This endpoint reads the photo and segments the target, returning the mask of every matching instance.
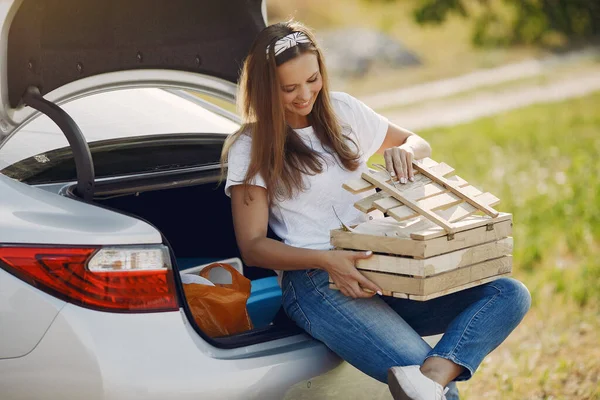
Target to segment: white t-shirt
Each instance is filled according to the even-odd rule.
[[[366,160],[377,151],[384,141],[388,127],[388,120],[375,112],[363,103],[348,94],[339,92],[331,92],[330,96],[333,108],[345,134],[350,136],[358,143],[361,160],[361,166],[355,171],[347,171],[335,161],[331,155],[325,152],[312,127],[294,129],[305,143],[321,154],[328,161],[321,174],[304,177],[307,189],[298,193],[293,197],[282,201],[274,200],[269,211],[269,225],[275,234],[287,244],[295,247],[324,250],[332,248],[330,241],[330,230],[341,228],[332,208],[333,207],[340,218],[347,226],[366,221],[367,216],[352,205],[357,201],[373,192],[366,192],[354,195],[342,188],[342,184],[347,181],[360,178],[361,174],[367,170]],[[230,187],[243,182],[250,161],[251,139],[250,135],[240,135],[228,152],[228,170],[225,192],[230,197]],[[251,183],[259,186],[266,187],[262,176],[256,175]],[[282,271],[276,271],[280,279]]]

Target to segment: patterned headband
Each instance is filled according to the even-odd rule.
[[[312,44],[309,38],[302,32],[293,32],[289,34],[276,41],[273,46],[275,56],[279,55],[285,51],[301,43],[308,44]],[[269,55],[269,45],[266,50],[267,59]]]

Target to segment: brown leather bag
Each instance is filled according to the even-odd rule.
[[[250,295],[251,285],[249,280],[228,264],[214,263],[202,269],[199,275],[204,278],[208,279],[210,271],[216,268],[223,268],[230,272],[232,279],[232,284],[218,284],[214,286],[199,284],[183,284],[184,291],[189,307],[198,326],[210,337],[226,336],[247,331],[253,328],[246,306],[247,301]]]

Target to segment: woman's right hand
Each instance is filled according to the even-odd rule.
[[[382,289],[368,279],[356,269],[356,262],[361,259],[366,259],[372,256],[372,251],[364,252],[337,250],[331,250],[326,252],[324,268],[328,273],[330,278],[344,295],[355,298],[367,298],[371,297],[376,293],[381,294]],[[363,290],[368,288],[370,292]]]

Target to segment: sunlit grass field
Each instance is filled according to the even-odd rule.
[[[600,249],[600,94],[549,105],[539,105],[450,128],[421,132],[432,144],[435,158],[451,164],[467,180],[497,195],[502,201],[497,209],[514,214],[514,275],[524,281],[532,293],[533,305],[531,314],[506,345],[496,351],[483,366],[477,379],[464,385],[466,398],[539,399],[600,399]]]
[[[502,202],[496,209],[514,214],[514,275],[526,283],[532,293],[533,306],[531,315],[508,342],[488,359],[476,379],[464,385],[466,398],[539,399],[600,399],[600,257],[600,92],[590,96],[554,104],[538,105],[470,123],[449,128],[428,130],[420,133],[431,143],[434,150],[433,158],[453,166],[464,179],[487,191],[494,193]]]
[[[496,208],[513,214],[515,243],[514,258],[519,276],[527,281],[533,296],[534,304],[544,301],[541,288],[545,285],[551,285],[555,293],[562,293],[582,306],[600,299],[600,93],[591,96],[559,103],[538,105],[459,126],[420,132],[432,145],[434,159],[448,163],[467,181],[498,196],[502,201]]]
[[[590,96],[552,104],[537,105],[448,128],[434,129],[418,132],[432,144],[434,160],[452,165],[459,175],[480,189],[491,192],[502,200],[496,209],[514,214],[514,276],[524,282],[532,292],[533,306],[523,322],[500,347],[487,357],[472,381],[459,384],[462,399],[482,399],[524,400],[537,399],[600,399],[600,92]],[[286,399],[391,399],[386,387],[345,364],[330,374],[313,380],[310,388],[297,386]],[[375,157],[370,161],[383,162]]]

